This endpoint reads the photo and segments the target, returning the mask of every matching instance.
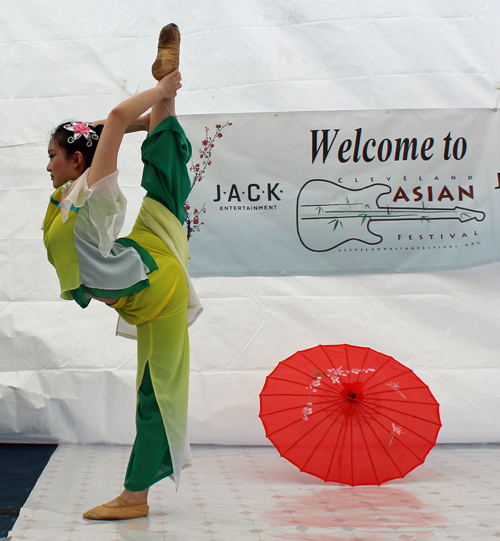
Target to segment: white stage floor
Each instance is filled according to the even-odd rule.
[[[59,445],[21,512],[11,534],[13,541],[227,541],[352,541],[449,539],[453,540],[500,539],[500,445],[442,445],[432,450],[425,463],[406,477],[380,486],[348,487],[324,482],[299,471],[270,447],[192,446],[193,467],[184,471],[178,494],[171,480],[164,480],[153,487],[150,496],[150,515],[146,518],[117,522],[96,522],[83,520],[82,513],[92,507],[110,500],[120,492],[130,450],[127,446]]]

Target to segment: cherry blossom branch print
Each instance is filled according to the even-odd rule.
[[[321,384],[326,382],[326,379],[330,379],[332,384],[337,384],[341,383],[341,377],[347,377],[349,373],[356,375],[363,373],[375,372],[375,369],[371,368],[353,368],[349,370],[343,370],[341,365],[339,368],[331,368],[326,370],[326,372],[318,372],[313,370],[315,377],[313,378],[309,378],[311,382],[307,389],[310,389],[309,399],[312,400],[313,393],[316,393]],[[309,416],[313,414],[313,410],[312,408],[313,404],[310,400],[302,410],[302,420],[307,421]]]
[[[215,146],[215,142],[224,136],[222,132],[227,126],[232,126],[231,121],[224,124],[216,124],[215,128],[215,132],[212,138],[209,134],[209,128],[205,126],[205,139],[201,142],[202,146],[199,150],[199,154],[200,162],[195,163],[193,156],[191,159],[190,171],[192,175],[192,180],[190,194],[196,185],[203,180],[207,167],[211,165],[212,161],[212,153]],[[192,208],[188,199],[184,205],[186,230],[189,241],[193,234],[199,232],[201,227],[204,223],[201,216],[206,213],[206,206],[205,202],[200,208]]]

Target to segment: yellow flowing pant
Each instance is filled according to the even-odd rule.
[[[166,246],[138,217],[131,234],[127,238],[131,239],[147,250],[159,267],[149,275],[150,287],[121,299],[112,306],[126,322],[137,326],[138,367],[137,372],[138,407],[137,414],[137,435],[127,472],[125,488],[137,491],[146,489],[155,482],[173,473],[176,483],[179,478],[183,463],[187,426],[187,414],[189,375],[189,342],[186,316],[188,291],[185,272]]]

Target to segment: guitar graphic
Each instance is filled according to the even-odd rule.
[[[297,196],[296,217],[297,232],[301,242],[308,250],[316,252],[326,252],[350,241],[358,241],[368,245],[375,245],[383,242],[383,237],[371,230],[373,222],[390,221],[409,221],[432,222],[436,220],[458,220],[462,223],[475,220],[479,222],[485,220],[485,213],[462,207],[443,208],[413,207],[396,207],[380,206],[379,198],[392,192],[390,185],[376,183],[357,189],[348,188],[335,182],[322,179],[312,179],[305,183]],[[332,203],[339,200],[339,196],[343,199],[344,203]]]

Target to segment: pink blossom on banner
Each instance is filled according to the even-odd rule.
[[[214,135],[210,136],[208,127],[205,127],[205,137],[201,142],[202,148],[198,149],[201,162],[195,164],[192,157],[191,164],[189,169],[192,174],[192,178],[190,194],[195,185],[203,180],[205,174],[206,168],[212,164],[211,157],[216,140],[222,137],[222,131],[225,127],[233,125],[229,121],[224,124],[215,124],[216,131]],[[205,223],[200,220],[199,215],[206,212],[206,203],[199,209],[192,210],[187,200],[184,206],[186,226],[188,241],[193,234],[200,231],[200,227]]]

